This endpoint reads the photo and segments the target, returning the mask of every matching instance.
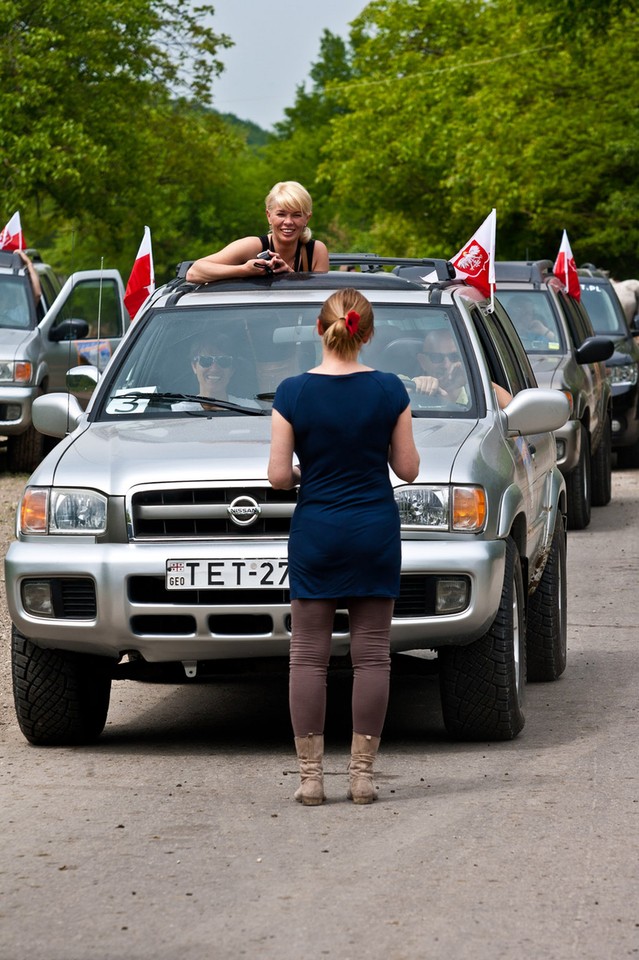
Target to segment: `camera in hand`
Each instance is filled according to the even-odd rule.
[[[261,252],[257,255],[256,259],[260,260],[269,261],[273,255],[272,251],[267,249]],[[268,263],[264,263],[264,272],[269,275],[273,273],[272,269]]]

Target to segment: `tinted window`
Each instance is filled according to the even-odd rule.
[[[622,335],[627,334],[622,311],[616,296],[612,290],[604,285],[593,283],[585,280],[580,282],[582,301],[588,313],[595,333],[600,334],[617,334]]]
[[[527,352],[532,353],[550,353],[565,352],[563,340],[550,299],[543,290],[499,290],[498,298],[508,313]]]
[[[32,325],[31,320],[31,301],[26,283],[21,277],[6,275],[0,275],[0,327],[18,329],[30,329]]]
[[[122,334],[122,329],[119,292],[115,282],[111,280],[101,282],[93,280],[82,280],[76,284],[66,302],[63,314],[58,317],[57,324],[66,319],[85,319],[89,326],[88,339],[105,338],[119,338]]]

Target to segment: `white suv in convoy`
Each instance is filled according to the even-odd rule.
[[[188,263],[147,301],[104,373],[87,364],[68,371],[68,394],[48,394],[34,401],[34,422],[41,432],[62,439],[31,476],[18,509],[17,536],[6,557],[7,597],[13,623],[12,664],[16,711],[25,737],[35,744],[71,744],[95,739],[105,726],[112,680],[151,678],[168,664],[177,665],[185,682],[232,670],[234,662],[288,657],[291,626],[286,543],[297,491],[272,490],[267,479],[272,399],[279,380],[315,366],[322,351],[315,321],[324,300],[339,287],[357,285],[374,305],[375,336],[362,352],[362,362],[402,375],[410,395],[422,470],[412,485],[392,477],[402,525],[401,593],[392,618],[391,653],[432,651],[438,656],[443,719],[451,736],[467,739],[509,739],[523,728],[526,663],[530,680],[555,680],[566,666],[566,489],[556,462],[555,431],[568,417],[568,401],[560,391],[538,389],[531,365],[504,309],[451,277],[446,261],[407,261],[425,273],[435,268],[440,280],[426,287],[387,271],[388,261],[363,256],[333,257],[333,264],[352,262],[361,269],[196,285],[183,280]],[[416,362],[428,331],[445,330],[453,339],[466,383],[454,401],[415,391]],[[335,617],[332,652],[339,657],[349,652],[349,616],[344,608]],[[213,372],[219,399],[200,394],[193,358]],[[504,411],[497,404],[494,383],[514,395]]]

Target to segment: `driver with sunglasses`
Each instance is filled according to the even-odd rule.
[[[434,396],[440,396],[452,402],[463,404],[468,404],[468,385],[464,365],[453,337],[450,332],[444,329],[437,329],[426,334],[423,345],[423,351],[417,354],[417,360],[425,374],[413,378],[416,392]]]

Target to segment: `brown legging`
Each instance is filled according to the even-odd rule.
[[[323,734],[326,710],[326,681],[334,616],[338,601],[333,599],[311,600],[292,600],[292,635],[290,653],[289,703],[293,729],[295,737],[304,737],[310,734]],[[388,705],[390,678],[389,636],[394,600],[387,598],[365,597],[348,599],[346,603],[349,613],[351,641],[350,650],[354,672],[352,698],[352,713],[353,731],[378,738],[381,734]]]

